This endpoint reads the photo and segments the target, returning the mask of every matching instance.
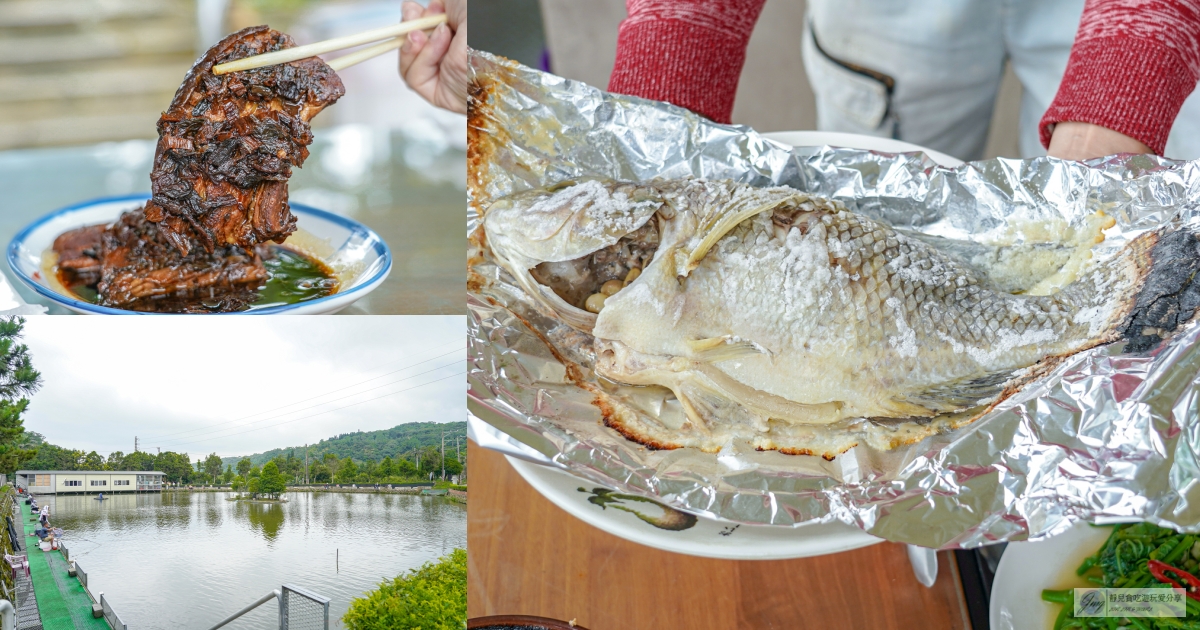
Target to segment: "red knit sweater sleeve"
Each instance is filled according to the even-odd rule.
[[[1087,0],[1062,82],[1055,97],[1039,125],[1042,144],[1048,148],[1053,124],[1069,121],[1091,123],[1114,130],[1140,141],[1159,154],[1163,152],[1170,129],[1184,101],[1200,80],[1200,0]]]
[[[730,122],[734,99],[750,36],[765,0],[626,0],[628,15],[619,28],[616,61],[608,87],[609,91],[669,102],[687,108],[718,122]]]

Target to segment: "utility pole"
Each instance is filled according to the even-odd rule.
[[[138,452],[138,438],[139,437],[135,436],[135,445],[134,452]]]
[[[161,455],[161,447],[156,447],[158,456],[159,455]]]

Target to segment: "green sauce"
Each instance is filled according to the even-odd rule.
[[[263,261],[270,275],[269,279],[259,291],[260,298],[252,305],[250,310],[274,306],[299,303],[331,295],[337,291],[338,283],[326,266],[316,260],[282,247],[272,246],[273,259]]]

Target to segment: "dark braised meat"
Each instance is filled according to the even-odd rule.
[[[153,197],[144,210],[147,220],[161,224],[163,235],[185,256],[196,243],[209,253],[228,245],[239,245],[246,249],[271,241],[282,243],[295,229],[295,218],[288,205],[287,181],[293,166],[300,167],[308,155],[307,145],[313,142],[308,120],[345,93],[338,74],[317,57],[218,76],[212,73],[213,65],[295,46],[290,36],[260,25],[236,32],[210,48],[189,72],[170,105],[158,122],[159,137],[151,176]]]
[[[100,281],[101,273],[101,258],[102,237],[107,225],[95,225],[76,229],[62,234],[55,239],[52,248],[58,255],[58,267],[64,273],[70,275],[74,284],[93,285]]]
[[[54,243],[64,284],[74,286],[95,284],[100,305],[132,310],[162,312],[215,312],[244,310],[258,298],[258,289],[268,280],[268,271],[262,262],[269,246],[261,245],[247,251],[235,245],[215,247],[210,254],[191,237],[186,255],[174,246],[160,225],[147,220],[142,209],[125,212],[112,226],[91,226],[64,233]]]

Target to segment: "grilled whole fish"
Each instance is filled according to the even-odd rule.
[[[884,449],[972,419],[1064,357],[1101,344],[1128,339],[1132,350],[1144,350],[1191,318],[1200,302],[1200,287],[1190,283],[1200,264],[1196,234],[1184,227],[1142,234],[1113,258],[1083,267],[1070,282],[1046,295],[1007,292],[980,267],[936,245],[938,240],[916,237],[847,210],[840,202],[817,198],[789,188],[757,188],[731,182],[696,179],[634,183],[586,180],[500,198],[487,209],[483,225],[491,252],[527,293],[570,325],[594,335],[595,374],[617,383],[669,387],[681,404],[687,420],[675,426],[618,426],[626,436],[657,446],[694,446],[715,451],[733,439],[748,439],[756,448],[832,456],[863,440]]]

